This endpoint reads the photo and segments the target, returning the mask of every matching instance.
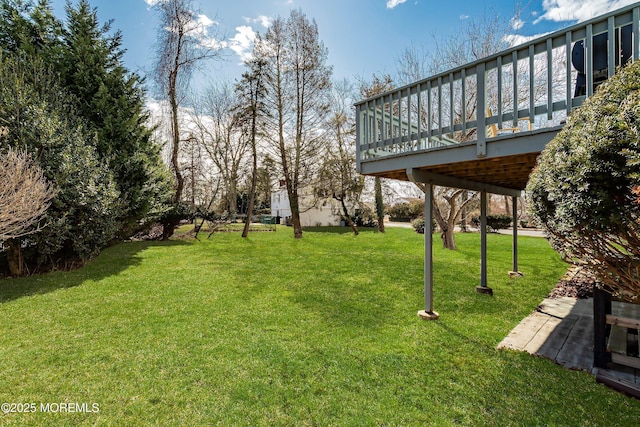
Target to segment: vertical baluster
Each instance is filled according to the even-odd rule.
[[[427,83],[427,144],[429,148],[431,147],[432,129],[433,125],[432,120],[432,84],[430,79]]]
[[[616,37],[616,33],[614,25],[615,21],[615,17],[612,16],[608,18],[607,26],[608,48],[608,78],[612,77],[615,73],[615,60],[617,55],[619,55],[619,50],[616,50],[615,41]],[[620,46],[622,46],[622,40],[620,37]]]
[[[476,107],[477,115],[477,156],[481,158],[486,156],[487,152],[486,147],[486,125],[487,127],[486,118],[486,75],[485,62],[476,65],[477,93],[477,109]]]
[[[572,45],[571,47],[572,39],[572,31],[567,32],[565,37],[566,61],[566,113],[568,118],[571,113],[572,109],[572,67],[571,63],[572,57]]]
[[[454,74],[449,72],[449,84],[450,94],[449,98],[450,104],[449,103],[450,114],[449,112],[450,118],[449,129],[452,139],[455,135],[454,130],[455,123],[454,122]]]
[[[417,102],[417,148],[418,150],[422,148],[422,137],[421,133],[422,113],[421,88],[421,85],[419,82],[417,85],[417,98],[416,96]]]
[[[356,135],[358,135],[356,151],[357,155],[357,161],[358,167],[363,156],[361,151],[365,145],[367,153],[370,147],[369,146],[370,141],[369,138],[370,133],[369,128],[369,117],[368,113],[369,101],[365,101],[364,105],[361,104],[357,106],[357,113],[359,112],[361,116],[356,115],[361,122],[359,126],[356,130]],[[358,134],[358,130],[359,131],[362,132],[362,135]]]
[[[384,132],[384,117],[383,113],[384,107],[384,102],[382,97],[375,98],[374,122],[375,127],[376,151],[380,148],[381,141],[383,140]],[[378,101],[382,102],[381,103],[381,111],[380,109],[381,118],[379,121],[378,116]]]
[[[410,87],[409,87],[407,90],[407,143],[411,151],[415,151],[413,142],[412,121],[411,119],[412,115],[411,89]]]
[[[392,109],[392,100],[391,93],[383,98],[385,105],[388,105],[388,109],[384,107],[383,112],[384,114],[383,119],[385,127],[385,131],[383,139],[385,140],[385,146],[389,151],[394,152],[394,148],[392,142],[390,139],[393,132],[391,119]]]
[[[443,121],[442,108],[442,78],[438,76],[438,91],[437,89],[438,95],[438,124],[439,132],[438,134],[440,138],[442,138],[443,130],[443,126],[442,119]]]
[[[518,64],[518,55],[515,50],[512,54],[512,59],[513,81],[513,125],[515,128],[518,124]]]
[[[553,52],[552,41],[550,37],[546,42],[547,56],[547,116],[548,120],[553,120]]]
[[[403,152],[407,149],[403,143],[403,137],[402,139],[403,131],[402,96],[402,89],[397,94],[397,115],[394,120],[397,120],[396,132],[394,136],[397,138],[397,142],[400,152]]]
[[[586,39],[584,44],[585,48],[585,58],[586,62],[585,66],[586,76],[586,93],[587,97],[593,96],[593,85],[594,81],[593,76],[593,31],[592,24],[588,24],[586,30]]]
[[[637,60],[640,59],[640,32],[639,28],[640,18],[640,6],[633,9],[632,17],[633,16],[632,28],[633,50],[633,60]]]
[[[467,121],[466,98],[466,69],[463,68],[461,71],[461,79],[462,83],[461,92],[461,100],[462,122],[462,134],[465,138],[467,133],[467,125],[466,121]]]
[[[503,127],[503,121],[502,116],[503,116],[502,93],[503,78],[502,73],[502,55],[497,58],[497,110],[498,121],[497,125],[499,129]]]
[[[530,45],[529,48],[529,117],[530,123],[534,123],[535,113],[535,93],[534,95],[535,87],[535,56],[534,45]]]

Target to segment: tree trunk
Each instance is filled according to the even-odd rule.
[[[509,202],[510,196],[503,196],[504,198],[504,203],[505,215],[511,215],[512,213],[511,211]]]
[[[461,217],[460,224],[461,230],[462,232],[466,232],[468,231],[467,214],[468,209],[465,202],[465,204],[461,209]],[[467,200],[469,200],[469,193],[466,189],[462,194],[462,199],[466,201]]]
[[[379,232],[383,233],[385,232],[384,219],[384,206],[382,192],[382,187],[381,178],[375,176],[375,204],[376,212],[378,223],[378,228]]]
[[[456,215],[451,211],[455,211],[455,202],[452,203],[453,198],[449,198],[445,197],[445,199],[448,203],[450,208],[449,215],[446,220],[436,202],[433,207],[433,213],[437,223],[442,232],[441,237],[443,244],[443,248],[451,250],[457,250],[457,246],[455,240],[455,217],[452,218],[452,215]],[[425,230],[427,230],[428,224],[425,218]]]
[[[442,232],[441,237],[443,243],[443,247],[446,249],[453,250],[457,250],[457,244],[456,246],[454,231],[454,227],[448,227]]]
[[[232,222],[235,222],[238,211],[237,200],[237,187],[236,189],[237,181],[237,173],[233,173],[233,174],[229,184],[228,200],[228,204],[229,218]]]
[[[342,210],[343,210],[343,214],[341,215],[342,219],[346,222],[353,231],[355,236],[359,235],[359,231],[356,225],[353,221],[348,213],[348,210],[345,204],[344,199],[345,198],[339,198],[334,195],[334,199],[338,200],[341,204]]]
[[[167,240],[171,237],[172,237],[178,225],[180,220],[175,218],[175,217],[165,219],[162,223],[163,227],[162,240]]]
[[[301,238],[303,233],[301,224],[299,204],[299,197],[297,193],[298,192],[290,191],[290,206],[292,217],[292,223],[294,231],[294,238],[298,239]]]
[[[251,218],[253,214],[254,208],[254,202],[257,184],[257,177],[255,157],[254,158],[254,167],[251,186],[248,203],[247,212],[244,225],[242,236],[244,238],[248,237],[249,230],[251,221]]]
[[[20,239],[9,239],[4,243],[7,247],[7,258],[9,269],[10,274],[13,276],[24,276],[24,264],[22,252],[21,247],[21,243]]]
[[[179,160],[180,140],[178,109],[179,110],[177,99],[176,89],[172,88],[170,91],[170,101],[172,113],[173,141],[171,160],[171,165],[176,179],[175,192],[173,200],[178,203],[181,199],[182,193],[184,186],[184,178],[180,170]]]
[[[252,157],[252,178],[247,211],[242,237],[244,238],[248,237],[249,230],[251,219],[253,213],[255,196],[258,178],[257,167],[257,160],[256,137],[257,130],[256,117],[256,109],[254,106],[253,110],[251,130]]]
[[[178,112],[179,108],[177,98],[177,76],[178,70],[177,65],[173,72],[170,73],[169,80],[169,99],[171,108],[172,120],[172,137],[173,141],[171,157],[171,166],[176,180],[174,188],[175,192],[172,198],[172,202],[177,205],[181,198],[184,185],[184,178],[180,170],[179,160],[180,137]],[[163,234],[162,239],[167,240],[173,235],[177,224],[174,219],[167,219],[162,222],[163,228]]]

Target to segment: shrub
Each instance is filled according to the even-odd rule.
[[[388,213],[391,221],[405,222],[409,222],[424,214],[424,206],[423,202],[418,201],[414,201],[409,203],[399,203],[395,205],[388,209]]]
[[[588,266],[604,289],[619,297],[633,301],[640,293],[640,62],[635,62],[621,70],[607,82],[573,114],[569,123],[546,148],[540,156],[527,188],[530,204],[530,212],[534,220],[544,228],[549,236],[552,246],[568,260]]]
[[[496,230],[508,228],[511,226],[512,220],[511,216],[507,215],[487,215],[487,224],[491,229]]]
[[[487,227],[489,231],[496,232],[497,230],[506,228],[510,227],[512,222],[512,218],[508,215],[487,215]],[[480,217],[474,217],[471,221],[474,226],[479,227],[480,225]]]
[[[424,217],[418,217],[412,221],[412,225],[415,231],[420,234],[424,234],[425,230],[424,232],[425,224]],[[431,227],[432,232],[435,231],[436,227],[436,223],[434,219],[432,219],[432,229]]]
[[[352,221],[359,227],[377,227],[377,220],[374,211],[370,208],[366,206],[356,210],[354,217],[352,217]]]
[[[415,231],[420,234],[424,234],[424,225],[425,223],[424,218],[420,217],[422,218],[416,218],[416,219],[412,221],[412,225]]]

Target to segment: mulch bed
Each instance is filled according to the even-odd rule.
[[[567,272],[559,281],[555,287],[548,296],[550,298],[571,297],[581,299],[585,299],[593,296],[593,286],[595,281],[591,275],[582,267],[576,266],[572,266]]]

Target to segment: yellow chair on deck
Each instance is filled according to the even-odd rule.
[[[520,131],[519,127],[508,127],[498,128],[496,123],[488,125],[487,137],[491,138],[496,137],[503,132],[510,132],[514,133]],[[530,132],[533,128],[532,121],[528,118],[519,118],[518,121],[528,121],[528,129]],[[492,117],[492,112],[490,108],[487,108],[487,118]]]

